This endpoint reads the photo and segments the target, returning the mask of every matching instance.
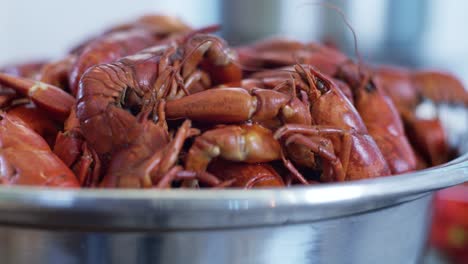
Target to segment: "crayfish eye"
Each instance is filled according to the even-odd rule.
[[[317,78],[316,85],[317,89],[323,94],[327,92],[328,92],[329,89],[328,88],[322,80],[318,79]]]
[[[371,81],[367,82],[365,86],[365,90],[368,92],[373,92],[377,89],[376,88],[375,84]]]

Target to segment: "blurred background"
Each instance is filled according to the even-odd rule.
[[[59,58],[77,43],[97,34],[112,25],[130,20],[144,14],[153,13],[162,13],[176,15],[195,27],[217,24],[222,24],[221,35],[234,45],[246,43],[274,35],[286,36],[305,41],[325,41],[332,42],[349,55],[354,56],[354,40],[350,30],[336,10],[327,6],[334,5],[344,13],[356,34],[359,51],[365,60],[374,63],[389,63],[418,68],[434,68],[453,72],[468,85],[468,36],[464,28],[468,6],[468,1],[450,0],[333,0],[327,1],[285,0],[200,0],[196,1],[178,0],[140,0],[64,1],[48,0],[34,1],[18,0],[14,1],[0,0],[0,34],[3,38],[0,42],[0,65],[36,59],[50,59]],[[468,233],[459,228],[454,231],[440,230],[440,243],[445,243],[444,231],[449,233],[460,248],[468,245]],[[431,251],[425,263],[446,263],[436,251]],[[455,208],[452,212],[468,211],[466,207]],[[461,196],[468,200],[466,188]],[[468,222],[468,216],[460,222]]]
[[[175,15],[196,26],[202,26],[217,23],[223,24],[222,35],[234,45],[273,35],[284,35],[307,41],[333,40],[340,48],[353,55],[353,43],[352,34],[337,11],[320,4],[320,1],[297,0],[199,0],[195,1],[177,0],[140,0],[136,2],[127,0],[112,0],[94,1],[90,0],[70,1],[45,0],[39,1],[18,0],[14,1],[0,0],[0,33],[3,37],[0,43],[0,65],[33,58],[52,58],[60,56],[76,43],[99,32],[112,24],[126,21],[142,14],[154,12],[162,12]],[[358,0],[330,0],[325,2],[340,7],[356,32],[359,50],[366,60],[381,63],[392,63],[411,66],[444,69],[455,73],[468,83],[468,53],[465,48],[468,44],[468,35],[463,34],[465,12],[468,8],[468,2],[453,0]]]

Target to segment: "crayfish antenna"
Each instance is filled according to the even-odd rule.
[[[318,2],[314,3],[304,3],[298,6],[298,9],[300,6],[307,5],[318,5],[331,10],[335,11],[342,19],[346,26],[351,32],[353,37],[353,41],[354,51],[356,58],[358,61],[358,72],[360,73],[362,72],[362,68],[363,62],[362,57],[359,51],[358,44],[357,36],[356,32],[346,16],[342,10],[337,6],[333,4],[324,2]]]
[[[323,3],[325,7],[334,10],[342,17],[343,21],[348,28],[351,32],[353,36],[354,51],[358,61],[358,71],[361,72],[363,63],[362,57],[359,51],[357,37],[357,35],[354,29],[344,13],[341,9],[336,6],[332,4],[327,3]]]

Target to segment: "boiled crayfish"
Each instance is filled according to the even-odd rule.
[[[38,185],[64,187],[109,188],[271,188],[365,179],[404,173],[447,162],[452,154],[444,129],[437,118],[423,119],[416,112],[422,102],[468,105],[468,95],[460,81],[450,74],[436,71],[418,71],[392,66],[371,66],[355,62],[339,50],[317,43],[307,43],[279,38],[265,40],[233,49],[221,38],[211,34],[218,26],[196,29],[171,16],[150,15],[106,29],[103,33],[81,43],[60,60],[20,64],[0,69],[0,180],[5,185]]]

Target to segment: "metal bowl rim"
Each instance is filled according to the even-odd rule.
[[[34,227],[68,228],[74,230],[95,229],[128,230],[170,230],[220,228],[242,228],[255,226],[280,225],[317,221],[357,214],[392,206],[419,198],[424,194],[468,181],[468,153],[457,159],[438,167],[401,175],[349,182],[287,188],[252,190],[124,190],[108,189],[89,190],[57,189],[34,187],[0,187],[0,224]]]
[[[159,202],[170,201],[209,200],[218,201],[238,199],[243,200],[262,200],[273,196],[278,197],[290,197],[276,201],[281,204],[309,204],[311,201],[290,198],[294,196],[298,198],[305,196],[312,196],[316,194],[331,193],[336,194],[335,198],[329,197],[323,197],[322,202],[332,201],[336,202],[342,200],[364,198],[368,195],[382,197],[390,197],[423,193],[456,185],[468,181],[468,153],[444,165],[414,172],[377,178],[346,182],[322,184],[307,186],[295,186],[287,188],[253,189],[249,190],[239,189],[201,189],[197,190],[181,189],[160,190],[142,189],[72,189],[23,186],[0,186],[0,202],[17,198],[18,202],[25,196],[40,198],[46,196],[55,196],[59,199],[99,199],[124,201],[129,200],[155,200]],[[47,204],[41,204],[41,199],[37,199],[37,203],[47,207]],[[393,188],[396,184],[399,188]],[[196,202],[192,205],[197,207]]]

